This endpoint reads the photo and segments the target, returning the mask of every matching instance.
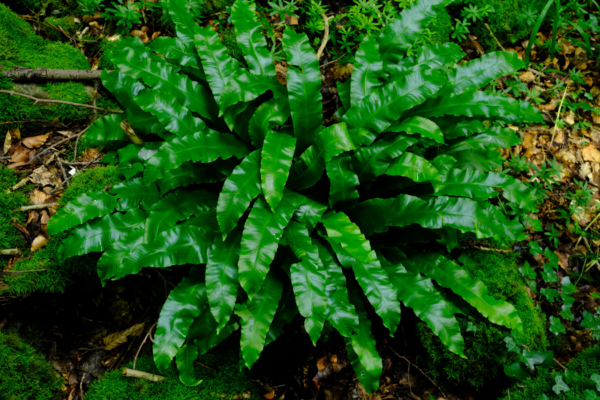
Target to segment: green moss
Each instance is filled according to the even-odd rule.
[[[98,65],[98,69],[114,70],[115,67],[111,60],[112,52],[118,47],[119,41],[109,41],[105,39],[100,43],[101,58]]]
[[[560,370],[553,371],[549,374],[541,374],[537,377],[529,378],[516,384],[510,388],[510,396],[508,393],[500,400],[520,400],[541,399],[543,393],[551,399],[562,400],[582,400],[587,398],[585,391],[588,390],[594,392],[598,396],[597,385],[589,378],[594,374],[600,374],[600,345],[597,345],[577,355],[572,362],[566,365],[568,372]],[[552,386],[556,384],[556,376],[562,376],[565,383],[569,386],[570,390],[562,393],[558,395],[552,390]]]
[[[81,26],[81,24],[76,23],[73,15],[69,15],[62,18],[52,17],[46,18],[44,22],[57,28],[61,27],[68,35],[72,37],[78,31]],[[69,40],[64,33],[52,27],[44,26],[45,31],[48,38],[55,41],[67,41]]]
[[[436,18],[432,21],[428,27],[429,34],[423,36],[427,44],[439,44],[444,43],[449,41],[452,30],[452,20],[450,15],[446,8],[442,8],[436,12]]]
[[[156,369],[151,354],[137,359],[136,370],[159,374],[166,377],[165,381],[155,383],[145,380],[128,378],[123,376],[122,371],[116,371],[107,373],[104,378],[92,384],[86,395],[86,400],[107,400],[118,399],[141,400],[165,400],[169,399],[188,400],[231,400],[236,394],[240,398],[244,392],[250,391],[252,399],[259,399],[259,389],[250,380],[248,371],[240,372],[239,357],[239,347],[226,343],[197,360],[205,366],[196,365],[195,372],[196,378],[203,380],[197,387],[187,387],[180,383],[177,371],[174,362],[166,372],[160,372]],[[133,367],[130,362],[127,368]]]
[[[89,69],[90,66],[85,57],[79,50],[66,43],[49,41],[37,36],[31,26],[4,5],[0,3],[0,64],[4,69],[8,69],[15,65],[32,68],[75,69]],[[61,121],[83,119],[89,117],[90,113],[89,109],[64,105],[48,104],[43,104],[34,105],[31,100],[20,97],[0,94],[0,122],[43,119],[50,120],[57,118]],[[52,98],[65,101],[89,103],[90,98],[82,84],[70,82],[55,82],[44,86]],[[29,123],[3,126],[10,129],[17,127],[21,128],[21,132],[26,135],[30,131],[36,131],[38,125]],[[0,89],[9,90],[14,86],[8,79],[0,77]]]
[[[6,168],[4,165],[0,164],[0,248],[4,249],[13,248],[22,248],[25,243],[20,233],[13,225],[14,221],[24,225],[26,218],[25,214],[11,212],[15,209],[28,204],[28,199],[21,189],[14,193],[5,193],[8,189],[18,183],[20,179],[14,170]]]
[[[517,361],[517,354],[508,352],[503,338],[511,334],[508,329],[491,323],[479,315],[466,317],[458,316],[465,343],[465,354],[468,359],[462,359],[447,349],[425,324],[419,324],[420,338],[427,352],[427,363],[431,373],[435,379],[447,385],[456,385],[462,382],[467,382],[475,388],[483,388],[487,391],[499,391],[506,387],[510,382],[503,372],[503,366]],[[527,293],[525,285],[518,271],[514,256],[490,252],[478,252],[471,255],[477,263],[467,263],[463,266],[468,270],[471,276],[484,282],[493,296],[511,303],[515,306],[523,323],[527,341],[532,349],[545,349],[548,345],[544,322]],[[476,327],[476,331],[466,331],[470,322]]]
[[[59,393],[62,386],[62,379],[42,355],[38,354],[31,346],[26,343],[15,333],[5,333],[3,330],[0,334],[0,398],[8,400],[43,400],[50,399]]]
[[[223,44],[226,48],[230,56],[244,63],[245,62],[237,41],[235,31],[233,27],[231,27],[221,31],[221,40]]]
[[[47,245],[18,263],[13,267],[13,271],[28,271],[42,269],[46,270],[41,272],[26,273],[13,276],[5,276],[4,281],[10,288],[3,292],[11,295],[24,295],[34,292],[63,292],[76,276],[81,284],[87,279],[97,279],[95,267],[99,254],[92,254],[70,258],[60,263],[58,257],[58,251],[62,241],[68,236],[69,230],[58,235],[51,237]],[[82,172],[73,178],[71,186],[67,189],[59,201],[59,207],[63,206],[81,194],[91,190],[102,190],[108,185],[114,185],[117,181],[115,172],[117,167],[108,166],[94,168]]]

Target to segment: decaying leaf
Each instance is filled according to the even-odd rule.
[[[268,400],[274,399],[273,398],[275,394],[275,391],[273,390],[270,392],[265,394],[263,397],[267,399]]]
[[[28,214],[28,218],[26,224],[29,224],[32,220],[36,220],[39,218],[39,214],[38,212],[34,210],[30,210]]]
[[[25,163],[29,161],[30,154],[33,152],[29,149],[23,146],[19,146],[14,152],[10,160],[11,162],[12,163],[25,162]]]
[[[532,72],[528,71],[519,76],[519,77],[522,82],[529,83],[535,80],[535,76]]]
[[[282,85],[286,85],[287,75],[288,66],[284,63],[276,63],[275,68],[277,81],[278,80]]]
[[[595,162],[600,162],[600,151],[592,144],[587,145],[582,151],[583,160]]]
[[[43,145],[47,140],[50,135],[50,133],[46,134],[27,138],[23,140],[23,145],[31,149],[39,147]]]
[[[102,340],[104,344],[104,350],[112,350],[122,344],[126,342],[129,336],[139,336],[142,332],[144,327],[144,323],[140,323],[142,324],[137,324],[125,330],[111,334],[107,336]]]
[[[99,151],[93,148],[89,148],[85,150],[84,149],[82,156],[81,158],[80,156],[80,161],[85,162],[90,162],[96,159],[100,153]]]
[[[41,191],[37,189],[35,189],[31,192],[30,196],[30,200],[31,204],[45,204],[48,197],[48,195]]]
[[[33,241],[31,247],[31,251],[34,252],[38,250],[42,247],[48,243],[48,239],[45,237],[41,235],[38,235]]]
[[[12,145],[12,139],[11,132],[9,129],[8,131],[5,138],[3,150],[3,154],[6,155],[8,154],[10,149]]]
[[[148,42],[149,40],[148,36],[147,36],[146,32],[145,32],[141,30],[133,30],[129,33],[133,36],[137,37],[144,43]]]
[[[46,186],[50,186],[57,187],[61,182],[61,180],[58,176],[57,171],[53,168],[49,170],[46,166],[41,166],[33,171],[29,179],[34,183],[43,187]]]

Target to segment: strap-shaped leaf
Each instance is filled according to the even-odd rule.
[[[332,212],[325,215],[321,220],[327,231],[327,236],[337,243],[353,257],[366,263],[377,262],[377,258],[371,247],[370,243],[365,237],[357,225],[350,220],[347,215],[342,212]]]
[[[351,79],[348,79],[346,82],[337,81],[336,85],[340,101],[341,101],[341,105],[336,114],[340,118],[344,115],[351,106]]]
[[[120,124],[125,118],[125,114],[110,114],[95,120],[90,126],[88,130],[85,134],[85,137],[97,142],[114,141],[118,141],[127,140],[127,136],[124,131],[120,128]]]
[[[127,232],[110,246],[102,255],[98,261],[97,266],[97,272],[103,286],[105,281],[113,278],[118,274],[123,264],[117,262],[129,254],[131,249],[136,247],[142,244],[144,239],[144,229],[139,229],[135,230],[131,230]]]
[[[487,149],[482,149],[468,150],[455,152],[450,156],[454,160],[451,166],[460,169],[475,169],[484,172],[490,171],[501,167],[505,160],[497,150]]]
[[[359,48],[355,55],[355,60],[354,67],[351,78],[350,93],[351,104],[354,105],[371,93],[381,85],[379,79],[382,74],[383,65],[379,53],[379,45],[375,39],[366,35],[362,42],[360,43]]]
[[[282,284],[274,275],[272,270],[265,278],[260,290],[253,294],[252,298],[245,303],[236,306],[236,314],[241,318],[242,322],[241,351],[246,366],[250,368],[258,358],[264,347],[266,337],[276,312],[282,293]]]
[[[208,260],[208,254],[214,240],[214,234],[199,227],[185,224],[181,224],[160,233],[152,243],[143,243],[129,248],[129,252],[123,255],[121,259],[111,260],[116,266],[116,275],[111,279],[116,280],[133,273],[137,273],[145,267],[153,267],[164,268],[175,265],[194,264],[205,264]]]
[[[144,210],[149,210],[160,198],[160,196],[156,184],[152,183],[146,185],[141,177],[132,179],[115,184],[109,193],[116,195],[118,199],[120,199],[117,209],[120,211],[126,211],[133,208],[137,208],[140,204]]]
[[[308,148],[292,166],[290,173],[289,186],[299,190],[307,188],[313,185],[320,179],[327,162],[345,151],[356,149],[356,145],[353,140],[351,133],[348,130],[346,124],[342,123],[333,125],[322,130],[316,138],[315,144]]]
[[[445,82],[445,77],[438,71],[416,71],[375,91],[351,107],[342,118],[342,121],[347,123],[350,129],[365,128],[376,134],[381,133],[400,117],[402,113],[424,102],[439,90]]]
[[[452,69],[448,73],[448,78],[450,83],[440,90],[439,95],[457,95],[467,91],[474,91],[485,86],[494,80],[502,76],[510,74],[517,71],[525,65],[516,52],[490,52],[477,59],[472,60],[465,64]]]
[[[182,280],[170,293],[162,308],[158,322],[154,340],[153,351],[154,359],[155,363],[160,370],[165,370],[169,365],[184,342],[190,327],[195,318],[199,316],[201,312],[206,306],[207,299],[206,294],[206,289],[203,277],[203,268],[199,267],[195,267],[190,270],[189,275]]]
[[[448,2],[445,0],[419,0],[414,2],[407,8],[402,11],[398,18],[394,19],[392,22],[385,26],[378,40],[382,59],[384,66],[384,70],[387,70],[387,66],[396,64],[404,57],[407,51],[415,42],[422,32],[433,19],[436,14],[432,7]]]
[[[249,122],[248,131],[253,146],[257,148],[262,147],[265,137],[275,125],[282,125],[287,121],[290,116],[290,108],[287,98],[273,98],[260,105],[256,110]]]
[[[440,294],[440,291],[434,287],[431,280],[423,277],[418,273],[408,273],[402,264],[398,264],[394,265],[388,262],[382,261],[382,265],[392,283],[397,290],[399,300],[403,302],[406,306],[412,308],[417,316],[424,321],[433,332],[447,346],[449,350],[465,359],[464,350],[465,345],[458,322],[452,312],[451,307]]]
[[[273,76],[252,75],[246,71],[242,71],[234,76],[233,75],[225,87],[220,100],[221,116],[226,108],[240,102],[248,103],[270,90],[274,93],[276,98],[284,97],[285,91],[285,87]]]
[[[263,26],[256,21],[256,7],[254,2],[248,1],[237,0],[233,5],[231,12],[232,21],[235,28],[237,42],[248,65],[251,73],[256,75],[271,76],[275,76],[275,65],[267,47],[266,40],[262,33]]]
[[[210,183],[219,182],[224,180],[228,177],[220,171],[213,163],[207,164],[190,162],[186,162],[177,167],[165,172],[163,178],[156,181],[156,183],[163,194],[175,188],[184,187],[194,184],[203,183]]]
[[[216,115],[216,105],[211,95],[204,87],[190,79],[185,75],[178,73],[177,69],[160,57],[147,51],[141,42],[139,38],[133,36],[121,41],[120,45],[114,53],[112,60],[122,73],[130,75],[136,79],[141,79],[156,91],[160,91],[169,98],[176,99],[186,108],[197,113],[206,118]]]
[[[134,231],[143,231],[148,213],[140,209],[132,209],[125,214],[117,213],[105,215],[104,217],[94,220],[73,229],[67,238],[62,241],[59,251],[59,260],[62,262],[66,259],[73,256],[103,251],[114,242]]]
[[[416,182],[423,182],[433,180],[438,180],[439,174],[436,168],[428,161],[422,157],[409,152],[404,152],[396,159],[391,164],[384,174],[388,175],[399,176],[404,176],[409,178]]]
[[[244,213],[252,201],[261,193],[260,170],[260,150],[256,150],[249,155],[235,168],[230,176],[226,180],[220,193],[217,208],[217,218],[224,237],[237,225],[240,218]]]
[[[394,137],[381,139],[370,146],[361,148],[355,152],[352,158],[352,169],[357,174],[359,181],[363,182],[375,180],[377,176],[382,175],[388,168],[391,162],[398,157],[409,147],[417,142],[416,138],[400,135]]]
[[[164,197],[152,207],[146,226],[145,239],[145,243],[152,243],[159,233],[175,226],[178,221],[184,220],[192,215],[198,215],[214,209],[217,203],[216,193],[203,190],[188,191],[180,190],[169,194]]]
[[[359,331],[354,335],[349,338],[344,338],[349,359],[359,381],[368,393],[375,393],[379,387],[379,381],[382,371],[382,360],[377,351],[376,346],[376,342],[371,331],[371,322],[368,318],[361,297],[356,288],[351,288],[349,299],[354,306],[359,320]]]
[[[386,70],[390,75],[390,80],[395,80],[404,75],[413,71],[429,69],[437,69],[447,64],[455,63],[464,57],[464,53],[462,53],[460,46],[454,43],[439,43],[441,44],[425,45],[420,48],[419,55],[416,57],[403,58],[398,64],[390,64],[386,65]]]
[[[330,183],[329,204],[333,207],[339,203],[343,203],[360,198],[356,189],[360,183],[358,177],[354,172],[349,170],[349,166],[351,159],[351,154],[342,154],[329,161],[326,165],[327,173]]]
[[[241,247],[240,258],[238,263],[239,277],[240,284],[250,297],[259,291],[268,272],[281,238],[283,231],[289,222],[296,206],[289,201],[285,196],[273,212],[264,198],[259,196],[252,209],[244,226]]]
[[[296,143],[296,139],[284,133],[276,131],[271,131],[265,139],[261,154],[261,163],[260,170],[262,190],[266,200],[273,210],[277,207],[283,196],[283,191],[289,174],[289,170],[291,166]]]
[[[198,57],[193,49],[193,37],[192,40],[192,46],[188,47],[180,37],[174,37],[160,36],[151,41],[149,45],[149,49],[165,57],[170,61],[174,62],[181,67],[187,67],[197,76],[204,76],[204,74],[199,57]]]
[[[277,339],[283,332],[284,326],[291,322],[298,313],[298,310],[296,305],[294,293],[292,288],[289,284],[284,289],[277,311],[268,331],[265,342],[265,346]]]
[[[382,319],[384,326],[388,328],[392,337],[400,322],[401,314],[400,304],[397,299],[398,294],[395,288],[390,282],[389,278],[374,254],[373,255],[374,261],[366,262],[359,260],[353,264],[352,268],[356,278],[369,301],[373,306],[376,312]]]
[[[164,129],[173,133],[178,136],[184,136],[208,130],[205,123],[199,118],[194,117],[190,111],[175,100],[166,93],[159,91],[146,89],[135,96],[136,103],[145,111],[150,113],[158,119],[164,128]]]
[[[242,229],[238,227],[223,241],[220,235],[216,235],[210,254],[206,268],[206,281],[209,305],[212,313],[217,323],[217,334],[228,323],[233,311],[235,305],[239,283],[237,266],[239,258]]]
[[[152,158],[148,160],[144,174],[144,181],[148,183],[153,182],[160,178],[164,177],[166,172],[188,161],[208,163],[213,162],[219,158],[226,160],[232,157],[240,159],[244,157],[249,153],[248,149],[231,134],[214,132],[206,133],[198,132],[196,133],[182,137],[176,137],[164,143],[156,154]]]
[[[221,42],[218,33],[214,31],[212,26],[202,28],[194,24],[194,38],[198,53],[202,61],[202,65],[215,100],[219,102],[224,89],[228,82],[238,69],[234,60],[229,55],[226,48]]]
[[[508,128],[494,127],[477,135],[471,136],[454,141],[450,146],[440,151],[440,154],[444,154],[455,155],[453,154],[460,151],[469,150],[491,148],[496,149],[509,147],[517,145],[522,142],[512,129]]]
[[[484,129],[482,121],[475,119],[466,119],[463,117],[446,116],[440,118],[432,119],[432,121],[438,125],[442,131],[446,139],[454,139],[469,136],[475,133],[482,132]]]
[[[326,291],[327,307],[326,319],[339,331],[342,336],[348,337],[359,332],[359,321],[353,304],[350,303],[348,296],[348,290],[346,284],[346,279],[341,268],[334,259],[325,245],[317,242],[320,258],[327,273]]]
[[[194,378],[194,362],[198,357],[198,347],[187,343],[178,350],[176,357],[176,362],[178,370],[180,373],[179,377],[181,382],[185,385],[191,387],[199,385],[203,380]]]
[[[438,125],[434,122],[428,119],[420,117],[411,117],[395,123],[387,129],[388,131],[395,132],[405,132],[410,135],[418,133],[423,137],[432,139],[441,144],[444,144],[444,135]]]
[[[167,8],[168,14],[170,18],[175,25],[177,36],[179,38],[187,45],[185,46],[193,47],[194,43],[194,26],[196,26],[194,16],[189,7],[187,1],[177,0],[165,0],[161,2],[163,6]]]
[[[406,117],[419,116],[428,118],[433,117],[440,117],[445,115],[464,116],[472,117],[476,116],[487,117],[498,117],[503,119],[508,122],[521,122],[521,116],[520,103],[504,95],[488,93],[480,91],[473,92],[465,92],[459,95],[451,96],[444,95],[435,98],[431,98],[424,103],[406,112],[403,116]]]
[[[299,150],[304,150],[312,144],[323,119],[322,113],[321,76],[316,55],[310,44],[306,34],[297,33],[288,27],[283,34],[283,48],[286,54],[289,67],[287,73],[287,85],[289,96],[291,115],[294,125],[294,132],[298,142],[297,146]]]
[[[313,231],[320,220],[323,214],[327,210],[327,205],[318,202],[306,196],[297,193],[295,194],[301,198],[301,200],[293,215],[294,219],[301,223],[302,225],[306,226],[309,232]]]
[[[54,235],[83,223],[87,221],[113,212],[117,206],[117,198],[108,194],[103,191],[92,191],[80,195],[64,207],[59,210],[48,222],[47,231],[48,235]]]
[[[307,229],[299,223],[292,221],[286,229],[286,237],[290,246],[301,262],[290,265],[291,279],[298,309],[301,315],[306,318],[305,323],[305,328],[315,346],[319,338],[324,324],[327,308],[327,300],[325,293],[327,276],[320,259],[317,245],[312,243]]]
[[[441,255],[431,253],[413,256],[403,262],[404,266],[412,273],[420,272],[434,280],[440,285],[449,289],[460,296],[479,311],[483,316],[487,318],[492,322],[506,327],[512,329],[523,330],[522,322],[514,306],[504,301],[496,299],[490,295],[484,283],[470,277],[467,271],[463,269],[455,262]]]
[[[235,331],[240,328],[239,319],[236,315],[232,316],[228,324],[218,333],[216,332],[217,323],[208,307],[203,310],[200,316],[196,318],[189,329],[187,343],[195,345],[198,349],[198,355],[201,356],[216,346],[225,339],[231,335]]]

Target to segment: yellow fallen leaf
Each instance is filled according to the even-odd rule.
[[[48,243],[48,239],[41,235],[38,235],[33,241],[31,247],[31,251],[34,252],[38,250]]]
[[[523,83],[529,83],[535,80],[535,76],[532,72],[528,71],[519,76],[519,77]]]
[[[4,155],[7,155],[12,145],[12,139],[10,130],[9,130],[6,135],[4,143],[3,152]]]
[[[600,162],[600,151],[592,144],[591,144],[587,146],[582,150],[582,156],[585,161]]]

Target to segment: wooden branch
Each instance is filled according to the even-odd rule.
[[[135,356],[133,364],[133,368],[135,369],[136,362],[139,354],[143,346],[150,335],[153,328],[157,325],[158,321],[157,321],[150,327],[139,348]]]
[[[153,374],[141,371],[139,371],[131,369],[124,368],[123,371],[123,375],[129,377],[145,379],[155,382],[159,382],[165,379],[165,377],[163,376]]]
[[[57,100],[43,99],[38,98],[20,93],[12,91],[6,90],[0,90],[0,93],[5,93],[10,95],[14,95],[27,98],[33,100],[34,100],[34,104],[41,103],[53,103],[70,105],[78,107],[82,107],[105,111],[107,113],[122,114],[124,111],[116,110],[106,109],[86,104],[70,102]]]
[[[51,80],[62,81],[97,81],[101,79],[101,70],[73,70],[51,69],[39,68],[35,69],[23,68],[12,70],[6,70],[2,72],[4,76],[15,81]]]
[[[325,14],[321,14],[324,24],[324,33],[323,37],[322,42],[317,52],[317,61],[319,60],[322,55],[326,45],[329,39],[329,24],[330,18],[328,18]]]
[[[34,205],[24,206],[18,209],[14,210],[15,211],[23,211],[36,210],[43,209],[51,207],[58,205],[57,201],[56,203],[38,204]]]
[[[7,255],[11,256],[14,255],[18,255],[19,253],[19,249],[17,248],[13,249],[6,249],[0,250],[0,255]]]

